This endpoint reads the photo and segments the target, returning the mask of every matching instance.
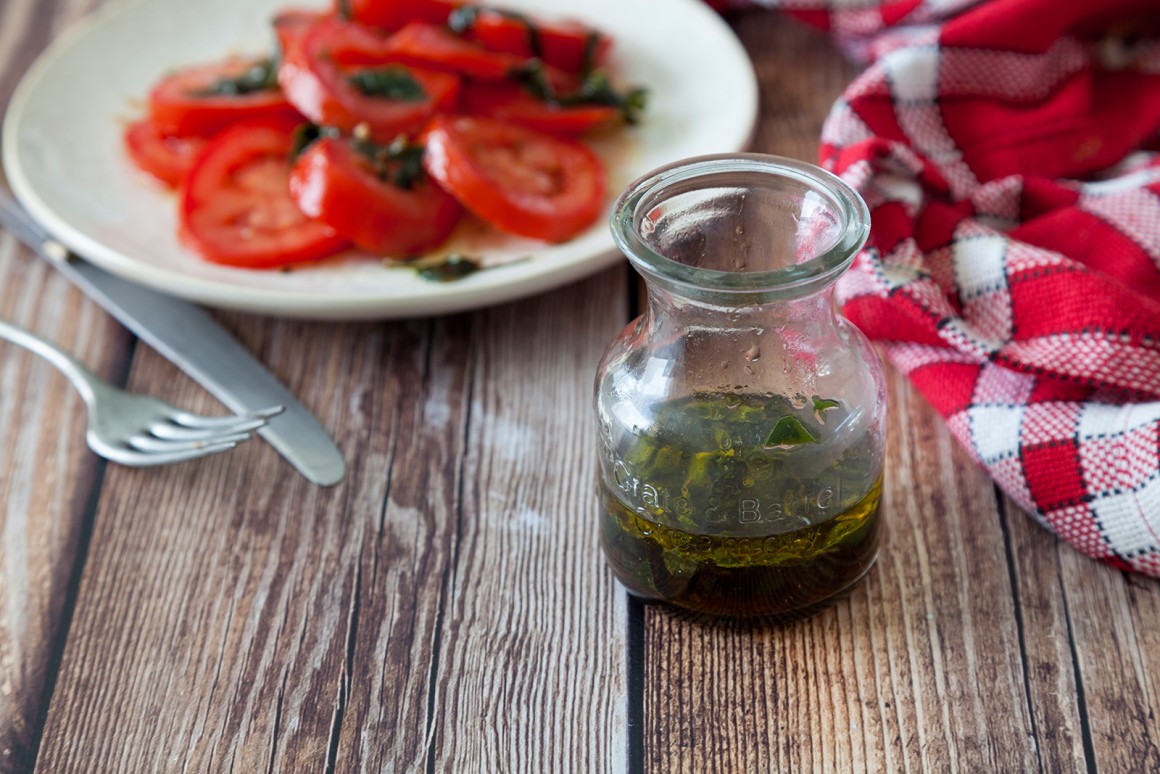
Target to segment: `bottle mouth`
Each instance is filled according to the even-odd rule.
[[[767,298],[794,297],[813,292],[835,281],[848,267],[869,236],[870,214],[860,195],[835,175],[806,162],[765,154],[727,154],[686,159],[654,170],[629,185],[616,199],[610,221],[613,239],[639,271],[676,289],[707,292],[727,300],[730,295],[758,293]]]

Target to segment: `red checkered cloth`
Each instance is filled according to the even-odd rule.
[[[945,418],[952,432],[1012,498],[1044,525],[1084,553],[1124,569],[1160,576],[1160,152],[1160,1],[1096,0],[789,0],[771,3],[834,34],[848,49],[872,62],[835,104],[823,128],[821,162],[860,190],[872,210],[872,238],[838,288],[846,315],[885,347],[889,357]]]

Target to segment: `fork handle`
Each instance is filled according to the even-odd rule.
[[[18,345],[45,358],[64,374],[78,391],[86,404],[91,405],[95,396],[92,382],[95,378],[93,374],[75,358],[55,345],[25,330],[6,321],[0,319],[0,337]]]

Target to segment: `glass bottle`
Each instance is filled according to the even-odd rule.
[[[863,334],[835,312],[833,286],[868,238],[869,214],[859,195],[834,175],[807,163],[773,156],[744,154],[695,158],[661,168],[630,185],[617,199],[612,216],[613,237],[647,284],[647,310],[611,343],[597,372],[595,402],[599,436],[602,540],[606,558],[619,579],[635,594],[706,614],[798,618],[823,606],[857,583],[877,559],[886,403],[881,362]]]

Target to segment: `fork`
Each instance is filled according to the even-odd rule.
[[[234,416],[208,417],[186,412],[154,397],[126,392],[103,381],[65,351],[29,332],[0,319],[0,337],[42,356],[59,369],[79,392],[88,409],[87,443],[94,452],[107,459],[124,465],[139,467],[185,461],[228,450],[251,437],[252,432],[264,426],[268,419],[284,410],[278,406]]]

